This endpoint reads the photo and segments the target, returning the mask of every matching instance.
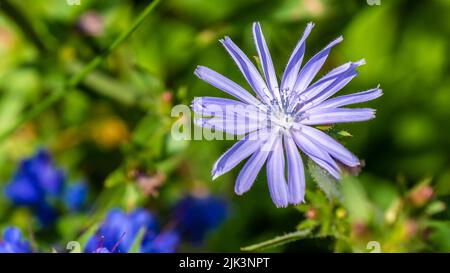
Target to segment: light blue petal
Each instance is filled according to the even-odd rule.
[[[340,171],[339,167],[336,163],[331,157],[328,153],[322,150],[314,143],[308,138],[298,131],[291,132],[291,133],[295,142],[300,149],[315,162],[320,166],[326,170],[334,177],[337,179],[340,179]]]
[[[229,116],[229,117],[237,115],[243,117],[247,117],[254,120],[257,120],[262,117],[266,116],[266,113],[262,111],[257,107],[253,105],[246,104],[242,102],[230,99],[215,97],[199,97],[194,99],[191,105],[194,112],[203,116],[221,116],[219,117]]]
[[[238,66],[242,73],[245,78],[256,94],[267,104],[271,104],[272,96],[266,84],[259,73],[257,69],[244,53],[234,43],[229,37],[226,37],[220,41]]]
[[[306,89],[319,71],[326,60],[331,49],[335,45],[342,41],[344,37],[340,36],[329,44],[322,50],[310,59],[301,70],[297,78],[294,88],[294,92],[299,93]]]
[[[281,83],[281,90],[283,91],[290,90],[285,93],[289,94],[293,90],[301,65],[304,56],[305,48],[305,44],[306,40],[315,24],[311,23],[308,23],[301,38],[297,44],[293,52],[290,57],[283,75]]]
[[[289,136],[284,136],[284,144],[286,151],[288,166],[288,187],[289,191],[288,193],[289,199],[289,203],[296,205],[304,201],[305,189],[305,181],[304,166],[300,154],[296,145],[292,138]]]
[[[348,166],[356,166],[360,165],[359,159],[343,146],[334,139],[325,133],[317,129],[307,126],[302,126],[302,133],[315,143],[317,145],[323,149],[336,159]]]
[[[260,149],[254,153],[247,161],[243,168],[241,170],[237,178],[235,186],[235,194],[241,195],[249,190],[253,184],[257,176],[265,162],[269,154],[269,149]],[[273,135],[269,138],[268,138],[265,145],[272,146],[274,139]]]
[[[305,125],[319,125],[350,122],[355,122],[366,121],[375,118],[375,110],[368,108],[327,108],[325,109],[312,109],[306,112],[306,118],[300,122]]]
[[[302,103],[300,110],[303,111],[307,110],[313,107],[318,106],[322,102],[333,95],[340,90],[345,86],[358,74],[355,68],[365,63],[364,60],[357,62],[351,62],[334,69],[328,73],[316,82],[309,87],[303,92],[299,94],[298,98],[297,103]]]
[[[261,148],[262,144],[266,140],[268,136],[268,132],[265,130],[261,130],[249,134],[236,143],[219,158],[215,163],[212,170],[213,180],[214,180],[221,175],[229,171],[237,165],[243,160]]]
[[[272,199],[276,207],[286,207],[288,204],[288,187],[286,182],[285,173],[285,159],[283,150],[282,139],[281,137],[277,137],[274,143],[272,151],[270,151],[269,157],[267,163],[267,175],[269,190]]]
[[[198,66],[194,73],[198,77],[202,80],[219,89],[249,104],[258,105],[261,103],[246,90],[239,85],[222,75],[206,67],[202,66]]]
[[[352,104],[360,103],[369,101],[375,99],[383,95],[381,88],[376,88],[365,91],[357,93],[341,96],[336,97],[325,101],[318,105],[317,107],[322,109],[329,108],[335,108]]]
[[[271,56],[259,23],[256,21],[253,25],[253,32],[255,44],[261,62],[263,73],[264,71],[265,78],[274,98],[281,102],[280,96],[278,88],[278,83],[276,74],[271,57]]]
[[[194,118],[194,123],[196,126],[203,127],[216,130],[230,134],[235,135],[244,135],[250,132],[256,131],[267,127],[267,122],[263,117],[257,121],[245,118],[239,116],[235,116],[231,117],[226,116],[224,117],[202,118]]]

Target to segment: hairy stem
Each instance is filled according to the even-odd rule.
[[[287,243],[305,238],[306,238],[311,235],[311,230],[309,229],[305,229],[307,230],[299,230],[294,232],[288,233],[284,235],[273,238],[273,239],[245,247],[240,248],[243,251],[252,251],[261,250],[282,245]]]

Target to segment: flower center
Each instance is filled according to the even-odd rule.
[[[283,130],[286,131],[290,130],[293,127],[294,123],[294,119],[292,115],[283,111],[275,112],[274,111],[271,120],[275,125],[279,127]]]

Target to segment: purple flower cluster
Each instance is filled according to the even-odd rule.
[[[227,203],[221,198],[210,196],[200,197],[196,197],[189,195],[184,198],[179,202],[174,210],[174,214],[173,218],[178,231],[186,237],[187,237],[189,241],[195,244],[198,244],[202,242],[209,231],[213,230],[222,224],[228,213]]]
[[[178,236],[169,231],[161,233],[156,216],[144,209],[137,209],[129,213],[126,213],[119,209],[115,208],[110,211],[95,235],[90,238],[85,248],[85,252],[96,253],[126,253],[130,251],[140,231],[143,230],[144,234],[140,247],[140,252],[173,252],[179,240]]]
[[[50,154],[44,150],[39,150],[35,155],[22,161],[12,179],[7,185],[5,189],[5,193],[9,200],[15,205],[29,207],[36,213],[42,225],[52,224],[57,218],[60,212],[61,207],[74,211],[79,210],[83,207],[87,197],[88,192],[86,184],[82,182],[68,184],[66,176],[62,170],[55,167],[52,161]]]
[[[8,227],[4,230],[2,238],[0,238],[0,253],[31,253],[32,251],[30,244],[27,240],[23,239],[21,231],[18,228],[14,227]]]
[[[173,215],[169,221],[170,224],[165,228],[161,229],[156,216],[147,210],[140,208],[128,213],[116,208],[111,210],[102,224],[97,231],[89,240],[84,251],[88,253],[126,253],[130,251],[133,246],[138,245],[139,252],[144,253],[174,253],[184,237],[190,242],[197,244],[201,243],[205,237],[207,233],[219,226],[224,220],[227,214],[227,206],[225,201],[219,198],[210,196],[206,197],[199,197],[187,196],[179,202],[175,208]],[[143,232],[142,239],[137,235]],[[140,239],[142,242],[135,242]]]

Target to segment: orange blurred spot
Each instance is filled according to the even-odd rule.
[[[93,123],[91,127],[91,135],[94,141],[100,146],[104,148],[110,149],[118,146],[128,140],[129,136],[129,131],[127,125],[120,118],[114,117],[110,117]]]

